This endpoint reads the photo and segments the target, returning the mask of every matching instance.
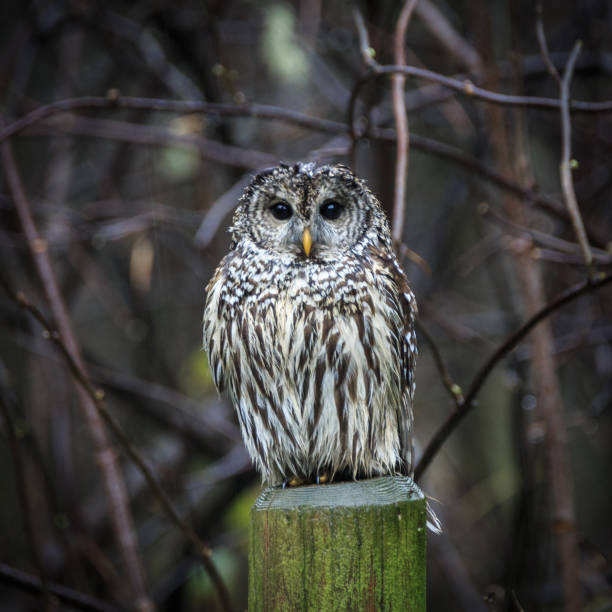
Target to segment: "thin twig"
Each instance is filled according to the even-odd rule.
[[[0,277],[0,284],[7,294],[15,304],[32,315],[42,326],[46,336],[58,348],[74,378],[94,404],[96,409],[113,432],[129,456],[139,469],[146,480],[151,490],[164,509],[168,517],[179,529],[190,542],[214,584],[223,609],[227,611],[231,610],[229,593],[217,569],[212,560],[212,551],[200,538],[190,525],[181,517],[155,476],[114,417],[108,410],[104,402],[104,390],[94,388],[88,377],[81,367],[72,356],[63,340],[58,332],[54,330],[42,312],[21,293],[14,293],[4,278]]]
[[[523,186],[519,183],[510,179],[454,146],[423,136],[411,133],[411,148],[428,152],[463,166],[477,173],[483,178],[491,182],[497,186],[518,196],[566,222],[571,222],[568,212],[561,202],[549,196],[540,194],[534,190]],[[374,139],[394,141],[395,136],[394,130],[389,128],[376,128],[366,135]],[[607,238],[592,227],[587,227],[587,233],[590,240],[600,248],[605,249],[607,244]]]
[[[560,166],[561,183],[564,199],[579,243],[581,247],[585,262],[591,274],[593,260],[591,251],[578,205],[573,184],[571,161],[571,126],[569,97],[571,80],[575,64],[582,46],[581,41],[576,41],[566,67],[561,84],[561,93],[560,98],[561,110],[562,154]]]
[[[536,7],[536,33],[543,61],[548,71],[561,87],[561,78],[558,71],[554,65],[550,56],[545,34],[542,18],[542,5],[539,1]]]
[[[420,67],[375,64],[355,83],[349,102],[347,114],[347,121],[351,135],[355,138],[359,136],[354,125],[355,107],[362,88],[372,79],[385,75],[398,73],[417,78],[437,83],[467,96],[489,102],[493,104],[550,110],[561,108],[560,100],[554,98],[508,95],[490,91],[477,86],[470,79],[458,80]],[[569,101],[570,109],[574,112],[586,112],[607,113],[612,112],[612,101],[595,102]]]
[[[424,272],[429,276],[432,276],[432,269],[428,262],[421,256],[412,249],[408,247],[405,243],[401,243],[399,247],[399,254],[403,257],[401,258],[405,258],[418,266]]]
[[[366,26],[363,17],[358,9],[354,7],[353,15],[358,35],[360,53],[365,64],[370,68],[376,69],[378,66],[378,62],[374,59],[375,51],[370,45]]]
[[[406,177],[408,165],[409,147],[409,129],[405,106],[404,91],[405,77],[400,74],[394,74],[392,84],[392,97],[393,111],[396,129],[396,156],[392,229],[392,237],[393,243],[397,249],[401,243],[404,224],[406,183]],[[417,0],[405,0],[397,22],[394,37],[394,58],[397,65],[405,65],[405,54],[404,50],[406,30]]]
[[[220,414],[223,404],[216,401],[204,404],[163,385],[116,370],[100,366],[89,366],[93,379],[100,382],[108,388],[147,400],[147,402],[133,402],[133,409],[142,411],[165,426],[175,429],[183,436],[190,439],[195,443],[219,452],[225,452],[227,448],[242,441],[238,427]],[[159,408],[153,406],[160,404]]]
[[[157,125],[145,125],[129,122],[104,119],[96,119],[74,116],[69,116],[66,120],[59,118],[48,122],[48,125],[65,133],[117,140],[134,144],[161,146],[173,146],[187,149],[199,154],[202,159],[251,170],[277,165],[278,157],[272,154],[230,145],[209,139],[193,133],[181,133],[174,129]]]
[[[99,28],[105,37],[110,34],[109,39],[119,37],[130,43],[141,55],[146,66],[169,90],[181,98],[201,100],[203,96],[200,86],[200,81],[194,81],[185,70],[178,68],[176,64],[167,57],[165,46],[158,41],[149,22],[140,23],[131,19],[123,14],[106,9],[105,4],[99,4],[97,10],[89,12],[88,20],[92,27]],[[81,12],[81,17],[85,16]]]
[[[577,260],[580,264],[584,264],[584,260],[581,255],[581,249],[579,244],[565,240],[548,233],[530,228],[510,220],[498,211],[488,206],[483,214],[490,217],[502,227],[506,230],[516,235],[527,237],[532,240],[539,246],[547,247],[550,249],[549,253],[557,253],[560,257],[558,261],[566,263],[575,263]],[[597,249],[593,251],[593,261],[605,265],[612,265],[612,255],[601,249]],[[539,258],[538,253],[531,253],[534,257]],[[571,257],[563,259],[563,255],[570,255]]]
[[[358,8],[353,8],[353,16],[357,31],[360,51],[363,60],[368,69],[367,74],[369,79],[371,75],[376,75],[379,67],[378,63],[374,58],[375,50],[371,47],[367,30],[363,17]],[[348,104],[348,124],[351,143],[349,154],[350,165],[355,168],[356,160],[356,153],[358,141],[360,134],[358,134],[354,119],[360,87],[358,85],[361,80],[366,77],[362,77],[352,89]]]
[[[444,386],[455,403],[460,404],[464,401],[461,387],[452,379],[443,359],[440,351],[433,337],[421,322],[417,319],[416,324],[419,331],[423,336],[430,347],[435,362]]]
[[[482,62],[478,51],[465,39],[458,33],[450,22],[438,7],[430,0],[419,0],[415,8],[416,13],[425,25],[434,38],[453,56],[466,66],[474,74],[479,75],[482,71]]]
[[[250,173],[246,173],[239,178],[235,183],[209,206],[196,233],[194,240],[199,249],[207,249],[213,240],[218,234],[219,229],[226,216],[234,209],[239,198],[252,177]]]
[[[426,69],[413,66],[406,66],[387,65],[378,67],[377,75],[401,73],[412,77],[434,82],[470,97],[503,106],[519,106],[525,108],[533,108],[545,110],[560,109],[560,100],[553,98],[530,96],[508,95],[487,90],[477,86],[468,79],[461,81]],[[569,103],[572,112],[612,113],[612,100],[600,102],[573,101]]]
[[[599,273],[594,279],[587,279],[563,292],[532,316],[518,329],[509,336],[487,360],[478,371],[467,391],[463,403],[458,403],[456,409],[446,420],[434,435],[426,447],[420,460],[415,469],[415,480],[419,479],[428,467],[446,440],[475,405],[475,399],[487,378],[496,365],[500,361],[515,348],[522,339],[541,321],[566,304],[581,296],[592,292],[604,286],[612,281],[612,274]]]
[[[346,131],[345,126],[341,123],[315,117],[299,112],[262,104],[234,104],[133,97],[124,97],[112,89],[106,97],[90,96],[60,100],[40,107],[21,117],[0,130],[0,142],[34,124],[57,114],[79,110],[98,109],[112,110],[117,109],[125,109],[159,111],[178,113],[200,113],[213,116],[226,117],[246,117],[282,121],[302,127],[333,133],[342,133]]]
[[[91,109],[128,109],[158,111],[181,113],[201,113],[209,115],[258,118],[282,121],[307,128],[337,133],[339,123],[279,107],[259,104],[235,104],[134,97],[122,97],[117,90],[110,90],[108,96],[88,96],[61,100],[41,106],[9,124],[0,131],[0,142],[16,134],[33,124],[56,114],[71,111]],[[472,97],[499,104],[555,110],[560,108],[560,101],[555,98],[520,96],[511,96],[485,90],[474,85],[471,81],[454,79],[428,70],[411,66],[381,66],[374,61],[370,52],[368,65],[376,71],[367,75],[366,81],[380,74],[402,73],[406,75],[434,82]],[[612,101],[593,102],[572,100],[569,108],[574,112],[597,113],[612,113]],[[361,77],[359,87],[364,86]]]
[[[19,438],[16,433],[15,422],[9,406],[2,395],[0,395],[0,411],[3,417],[9,442],[9,449],[15,474],[15,485],[17,489],[19,506],[19,512],[25,533],[30,555],[40,578],[40,593],[42,597],[41,603],[47,609],[49,602],[49,596],[50,592],[39,548],[37,545],[32,524],[32,506],[26,488],[27,483],[25,469]],[[1,375],[0,389],[4,391],[5,383],[4,366],[0,361]]]
[[[533,258],[536,259],[566,265],[576,266],[584,269],[584,258],[581,251],[577,254],[565,254],[553,249],[539,247],[533,250]],[[612,265],[612,256],[605,255],[604,256],[593,253],[593,263],[600,264],[604,266],[608,266]]]
[[[26,591],[37,594],[42,592],[46,587],[51,594],[62,602],[72,607],[89,612],[118,612],[119,609],[105,602],[86,594],[57,583],[50,582],[45,585],[38,577],[0,562],[0,582],[11,585]]]

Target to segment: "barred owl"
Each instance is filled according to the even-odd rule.
[[[388,222],[379,202],[365,183],[344,166],[300,163],[268,169],[254,177],[239,201],[233,218],[231,247],[207,287],[203,327],[204,346],[217,389],[227,392],[236,410],[246,446],[264,481],[270,485],[291,484],[412,473],[412,404],[416,347],[414,328],[416,302],[392,249]]]

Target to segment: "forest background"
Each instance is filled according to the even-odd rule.
[[[612,491],[608,484],[612,458],[612,205],[612,7],[603,0],[545,3],[499,0],[376,2],[269,1],[97,2],[85,0],[7,1],[0,7],[0,261],[0,465],[0,608],[8,610],[73,609],[192,610],[246,608],[248,511],[262,488],[247,457],[231,406],[216,394],[200,344],[204,287],[228,246],[231,211],[254,171],[297,159],[346,164],[369,181],[392,219],[394,240],[420,307],[415,421],[418,482],[435,501],[445,532],[429,538],[428,601],[429,610],[612,610]]]

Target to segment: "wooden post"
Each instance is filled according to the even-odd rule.
[[[369,480],[282,489],[270,488],[264,490],[252,508],[249,553],[249,612],[358,610],[379,611],[425,611],[426,567],[426,503],[422,493],[409,477],[390,476]]]

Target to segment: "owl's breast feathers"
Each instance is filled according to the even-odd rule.
[[[275,485],[292,474],[308,477],[323,471],[349,471],[354,477],[399,472],[411,472],[411,442],[413,375],[416,348],[413,325],[417,305],[393,254],[373,247],[366,248],[356,257],[345,257],[328,265],[284,259],[268,253],[254,257],[238,248],[224,259],[208,286],[204,322],[204,344],[217,388],[228,391],[237,412],[248,449],[265,479]]]

